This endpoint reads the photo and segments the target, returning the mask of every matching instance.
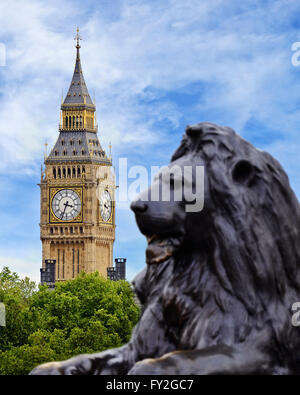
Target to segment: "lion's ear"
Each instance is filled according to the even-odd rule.
[[[204,130],[205,126],[204,123],[200,123],[192,126],[188,125],[187,124],[185,131],[187,136],[193,139],[195,139],[202,135],[203,135]]]
[[[235,164],[232,171],[232,177],[235,182],[242,184],[248,184],[249,182],[253,177],[255,173],[255,171],[254,167],[249,161],[245,160],[241,160]]]

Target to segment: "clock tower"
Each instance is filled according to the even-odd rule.
[[[115,237],[115,180],[111,170],[112,162],[111,155],[107,156],[98,139],[98,128],[96,120],[96,108],[89,94],[83,75],[80,58],[80,38],[77,28],[76,43],[76,59],[73,77],[67,94],[61,106],[59,133],[56,143],[48,156],[46,154],[41,176],[40,189],[41,195],[40,232],[42,244],[42,257],[44,270],[46,260],[55,260],[55,281],[62,281],[74,278],[82,271],[89,273],[96,271],[106,277],[107,273],[107,267],[113,267],[113,245]]]

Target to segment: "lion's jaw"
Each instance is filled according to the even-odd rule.
[[[173,256],[180,248],[182,241],[182,236],[171,236],[166,238],[158,235],[154,234],[151,236],[147,236],[147,240],[148,244],[146,251],[146,260],[147,264],[156,264],[164,262]]]
[[[146,260],[147,264],[158,264],[164,262],[175,254],[180,248],[184,238],[185,232],[185,213],[181,210],[178,209],[179,202],[162,202],[160,201],[154,202],[138,199],[131,204],[131,207],[135,214],[137,224],[142,234],[146,236],[148,244],[146,251]]]

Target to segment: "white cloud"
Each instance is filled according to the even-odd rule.
[[[249,118],[254,115],[266,122],[273,123],[273,110],[280,110],[280,102],[274,95],[281,90],[279,86],[280,77],[285,76],[291,84],[293,79],[289,76],[290,59],[282,54],[286,37],[272,29],[272,21],[278,19],[278,13],[286,12],[286,6],[294,6],[289,2],[276,2],[271,6],[247,8],[242,6],[237,14],[235,1],[230,5],[220,0],[214,2],[190,0],[182,3],[171,0],[164,2],[155,1],[150,3],[146,1],[119,2],[119,13],[110,18],[110,14],[99,10],[86,16],[82,7],[78,2],[25,0],[16,4],[3,0],[0,5],[0,30],[7,43],[7,66],[1,70],[3,81],[0,88],[2,93],[0,115],[1,150],[4,154],[1,161],[0,170],[31,167],[34,161],[41,161],[45,138],[52,146],[58,134],[59,105],[62,85],[66,91],[72,74],[75,51],[72,40],[76,21],[80,15],[83,38],[82,59],[85,76],[91,92],[96,88],[101,141],[105,147],[110,140],[119,154],[125,146],[132,153],[138,148],[166,142],[168,130],[157,130],[154,125],[158,120],[167,120],[171,131],[179,126],[183,110],[168,98],[167,93],[199,81],[212,84],[212,89],[193,103],[194,112],[224,111],[231,116],[231,125],[241,131]],[[144,92],[150,86],[153,90],[153,100]]]
[[[40,257],[33,253],[25,253],[21,259],[15,256],[8,256],[0,255],[0,272],[6,265],[12,272],[16,272],[20,278],[29,277],[33,281],[40,283],[39,271],[38,269],[41,265]],[[33,270],[35,266],[36,270]],[[22,251],[19,252],[22,253]]]

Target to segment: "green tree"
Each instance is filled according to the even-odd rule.
[[[5,303],[7,314],[7,327],[0,327],[0,374],[26,374],[38,364],[49,361],[66,359],[81,353],[90,353],[121,346],[129,340],[133,328],[139,317],[139,310],[135,303],[130,285],[127,281],[120,281],[114,282],[103,278],[97,273],[88,274],[82,273],[75,279],[57,284],[54,290],[50,291],[46,286],[40,286],[38,290],[34,283],[27,279],[21,280],[16,273],[11,273],[8,268],[4,268],[0,274],[0,301]]]
[[[10,271],[8,267],[4,267],[0,274],[0,302],[5,303],[6,313],[6,327],[0,327],[0,350],[6,350],[13,346],[18,346],[24,344],[27,340],[28,336],[35,330],[35,321],[33,316],[34,312],[29,310],[30,303],[30,299],[36,290],[36,284],[27,277],[24,279],[20,279],[16,273]]]

